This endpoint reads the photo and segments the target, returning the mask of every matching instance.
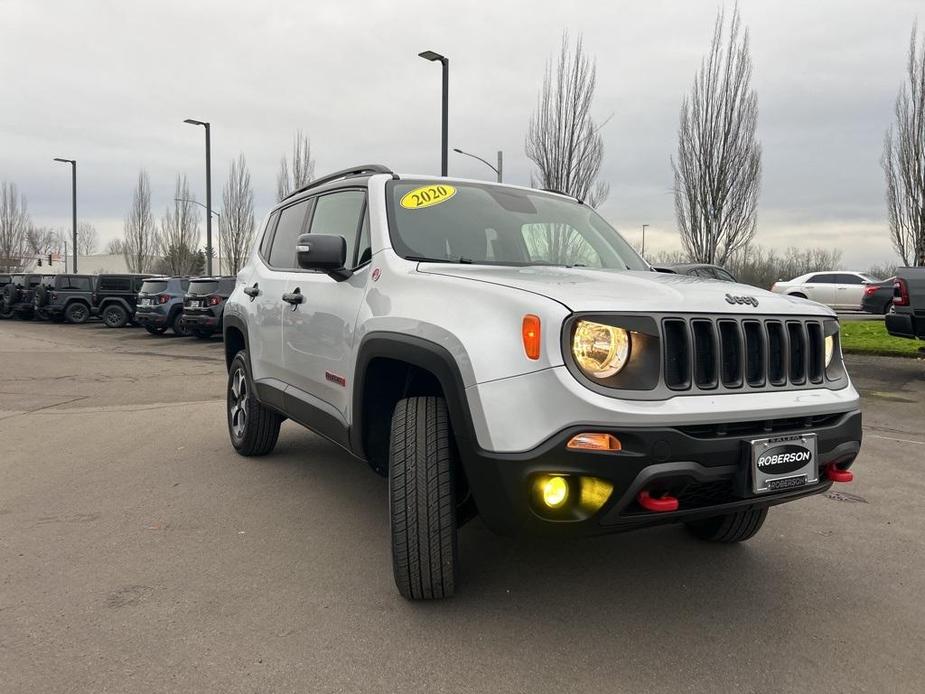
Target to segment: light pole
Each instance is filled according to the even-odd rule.
[[[651,225],[648,224],[643,224],[642,227],[642,244],[641,255],[645,256],[644,255],[645,251],[645,232],[647,227]]]
[[[448,83],[449,59],[433,51],[428,50],[418,54],[418,56],[430,61],[439,61],[442,66],[442,146],[441,169],[441,175],[445,177],[448,175]]]
[[[76,177],[76,168],[77,164],[76,160],[63,158],[54,158],[54,161],[71,164],[72,168],[72,225],[73,247],[73,272],[77,273],[77,222]]]
[[[497,168],[484,159],[476,155],[469,153],[457,148],[454,148],[454,152],[477,159],[485,164],[496,173],[497,182],[502,183],[503,161],[503,152],[499,150],[497,153]]]
[[[212,220],[211,197],[211,157],[210,134],[210,123],[189,118],[184,120],[185,123],[193,125],[202,125],[205,129],[206,163],[206,193],[207,227],[206,264],[207,275],[212,276]]]
[[[210,210],[202,203],[192,199],[175,198],[175,202],[182,202],[194,204],[204,208],[213,215],[220,220],[221,215],[218,211]],[[220,235],[219,233],[217,254],[218,262],[218,268],[219,276],[221,273],[220,236]],[[211,276],[211,272],[207,273]]]

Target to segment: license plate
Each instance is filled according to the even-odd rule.
[[[153,305],[153,300],[151,299],[142,299],[140,303],[140,305],[145,306],[149,306]]]
[[[195,300],[190,302],[190,307],[195,308],[199,308],[202,306],[202,302],[197,300]]]
[[[801,487],[818,481],[817,452],[817,438],[815,434],[800,434],[760,439],[751,441],[752,453],[751,457],[753,492],[759,494]]]

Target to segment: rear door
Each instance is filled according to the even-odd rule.
[[[860,304],[863,297],[865,286],[864,280],[860,276],[850,273],[841,273],[837,275],[837,283],[835,286],[835,303],[838,307],[848,309],[860,309]]]
[[[833,273],[819,273],[810,276],[800,289],[808,299],[830,306],[834,305],[835,297],[835,286],[834,282],[836,275]]]

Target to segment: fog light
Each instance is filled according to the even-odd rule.
[[[568,500],[569,488],[567,480],[563,477],[559,476],[551,476],[543,483],[542,490],[542,498],[545,505],[550,508],[555,509],[559,508]]]

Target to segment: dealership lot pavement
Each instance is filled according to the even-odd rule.
[[[286,423],[275,454],[257,461],[238,457],[228,446],[223,407],[224,367],[221,342],[149,336],[142,330],[0,321],[0,684],[2,692],[275,691],[326,692],[502,692],[590,691],[919,692],[925,671],[925,360],[852,357],[848,364],[865,400],[865,441],[854,481],[832,493],[773,509],[761,534],[741,547],[699,545],[675,527],[566,543],[498,539],[476,521],[461,531],[462,584],[456,599],[436,604],[407,604],[396,594],[390,573],[385,480],[313,434]]]

